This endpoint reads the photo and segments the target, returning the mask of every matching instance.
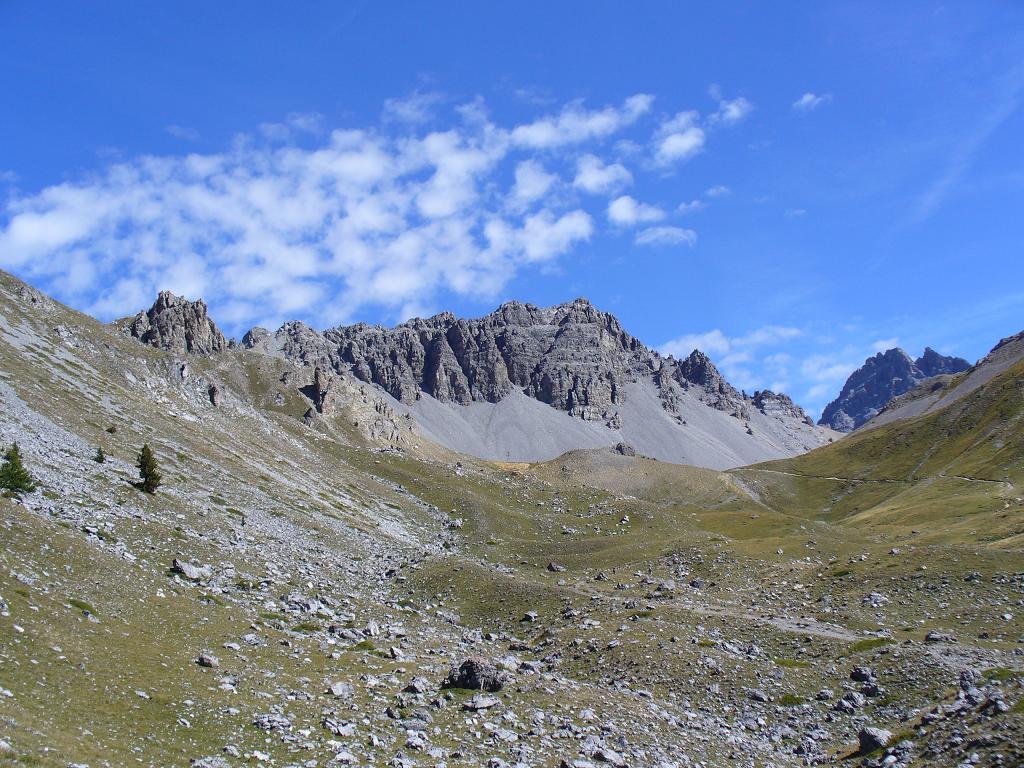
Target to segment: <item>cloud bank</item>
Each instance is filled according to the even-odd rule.
[[[381,307],[397,321],[430,305],[444,292],[479,298],[494,297],[521,269],[552,262],[591,240],[604,218],[615,229],[651,224],[677,214],[678,200],[644,204],[620,192],[634,183],[634,174],[609,145],[625,137],[642,150],[635,171],[681,162],[706,147],[708,136],[696,111],[658,118],[653,112],[654,96],[638,93],[619,103],[591,109],[578,100],[517,124],[502,126],[492,120],[480,99],[449,110],[448,125],[438,126],[442,96],[418,93],[385,102],[379,126],[328,130],[320,116],[292,114],[279,123],[262,124],[220,153],[141,157],[105,166],[91,175],[9,198],[0,210],[0,267],[17,272],[72,304],[107,320],[146,307],[160,288],[207,299],[223,324],[236,330],[300,317],[324,326],[347,321],[367,305]],[[635,243],[648,246],[693,245],[696,232],[664,223],[636,234]],[[704,122],[734,123],[749,111],[749,102],[724,100]]]

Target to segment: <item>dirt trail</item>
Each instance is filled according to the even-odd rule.
[[[799,478],[851,483],[860,484],[911,484],[915,481],[892,479],[872,479],[809,475],[799,473],[756,468],[747,468],[743,471],[767,473]],[[957,479],[972,482],[1001,485],[1008,490],[1014,490],[1014,485],[1008,481],[980,478],[958,475],[948,475],[944,473],[940,473],[932,477]],[[919,478],[919,482],[934,478]]]

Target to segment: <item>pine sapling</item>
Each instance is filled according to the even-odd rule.
[[[161,480],[155,455],[149,445],[145,444],[142,449],[138,458],[137,464],[140,474],[140,481],[137,486],[142,490],[147,493],[153,494],[161,484]]]
[[[30,473],[23,466],[19,447],[15,442],[4,454],[3,463],[0,467],[0,487],[16,497],[23,493],[27,493],[35,490],[36,485]]]

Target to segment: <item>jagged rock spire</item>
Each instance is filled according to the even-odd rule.
[[[230,344],[209,316],[204,300],[190,301],[163,290],[149,311],[138,313],[127,327],[127,333],[152,346],[172,352],[206,355],[228,349]]]

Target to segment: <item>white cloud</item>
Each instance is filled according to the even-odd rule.
[[[677,211],[682,214],[693,213],[702,209],[706,206],[700,199],[695,199],[688,202],[680,203],[677,208]]]
[[[803,218],[807,213],[806,209],[800,208],[789,208],[784,212],[784,216],[789,219],[794,219]]]
[[[692,351],[699,350],[708,355],[719,355],[728,353],[732,346],[730,341],[721,330],[716,329],[705,333],[684,335],[665,343],[659,348],[659,352],[666,356],[670,355],[681,359],[689,356]]]
[[[283,123],[262,123],[259,127],[260,132],[268,141],[280,142],[289,141],[296,133],[317,134],[323,132],[323,116],[317,113],[290,113]]]
[[[395,122],[411,124],[421,124],[429,121],[433,116],[435,108],[443,101],[442,95],[434,92],[421,92],[417,90],[405,97],[388,99],[383,104],[382,116],[385,122]]]
[[[792,107],[794,110],[802,112],[810,112],[827,103],[832,100],[832,94],[817,95],[811,92],[806,92],[800,98],[793,102]]]
[[[694,230],[672,226],[649,227],[637,233],[635,240],[636,245],[653,246],[667,246],[684,244],[692,247],[696,243],[697,235]]]
[[[541,164],[534,160],[525,160],[518,164],[515,171],[515,182],[511,194],[513,207],[523,208],[545,196],[558,179],[555,175],[547,172]]]
[[[165,129],[168,134],[177,138],[189,141],[197,141],[200,137],[198,131],[192,128],[172,124],[165,127]]]
[[[712,99],[718,102],[718,110],[707,118],[710,124],[720,123],[731,125],[738,123],[750,114],[753,110],[753,104],[743,96],[732,99],[725,99],[722,95],[720,87],[716,84],[712,84],[708,89]]]
[[[654,206],[642,203],[627,195],[623,195],[610,202],[607,209],[608,220],[612,223],[619,226],[631,226],[641,223],[657,222],[665,217],[665,212]]]
[[[599,157],[588,153],[577,160],[577,173],[573,183],[576,188],[592,194],[608,194],[632,184],[633,180],[632,174],[623,165],[616,163],[606,165]]]
[[[726,196],[731,193],[731,189],[724,185],[716,185],[709,188],[705,191],[705,196],[714,198]]]
[[[690,159],[703,150],[706,143],[706,134],[698,124],[699,113],[693,111],[683,111],[661,124],[655,138],[655,162],[660,165],[667,166]]]
[[[328,131],[321,115],[296,113],[235,138],[223,151],[109,160],[96,172],[25,195],[14,188],[0,203],[0,267],[11,269],[67,302],[106,319],[131,313],[149,304],[158,290],[167,288],[194,297],[202,295],[229,332],[246,331],[248,324],[298,318],[315,325],[348,321],[371,305],[393,318],[435,306],[448,293],[476,299],[493,299],[520,271],[551,263],[594,237],[595,218],[605,214],[615,226],[635,227],[638,246],[693,245],[693,230],[667,225],[668,211],[620,193],[635,180],[629,169],[579,145],[608,138],[621,150],[642,132],[636,122],[651,110],[653,98],[642,93],[613,106],[590,110],[577,101],[551,110],[551,115],[509,127],[493,122],[481,98],[455,108],[451,127],[435,130],[431,109],[442,97],[415,93],[387,103],[377,126]],[[665,154],[677,161],[696,150],[680,143],[696,129],[701,148],[706,140],[695,113],[681,113],[664,123],[656,134]],[[554,170],[569,167],[574,190],[602,197],[579,202]],[[637,168],[650,173],[650,143],[635,143]],[[690,201],[672,214],[698,210],[700,201]]]
[[[557,115],[543,118],[533,122],[516,126],[511,132],[510,139],[515,146],[536,149],[551,149],[607,137],[631,124],[650,110],[654,97],[647,94],[637,94],[625,100],[621,107],[609,106],[599,110],[585,110],[578,101],[568,105]]]
[[[777,344],[781,342],[791,340],[802,335],[801,329],[786,326],[766,325],[740,336],[730,337],[718,329],[698,334],[688,334],[665,343],[658,349],[663,354],[678,357],[688,356],[695,348],[709,355],[733,355],[732,362],[745,362],[751,360],[751,351],[758,348]],[[784,359],[780,357],[776,357],[776,363]]]
[[[899,346],[900,339],[897,337],[876,340],[871,346],[875,352],[884,352]]]
[[[822,387],[827,391],[832,391],[837,384],[842,384],[857,367],[858,363],[839,358],[832,354],[817,354],[804,359],[801,364],[801,372],[806,379],[817,384],[811,389],[815,391]],[[809,394],[809,399],[816,399],[816,397]]]
[[[748,391],[766,387],[776,392],[785,392],[789,387],[789,377],[792,355],[785,351],[777,351],[762,356],[760,350],[788,345],[805,334],[802,330],[794,327],[775,325],[765,325],[738,336],[728,336],[719,329],[697,334],[687,334],[665,343],[658,350],[663,354],[682,359],[690,355],[693,350],[699,350],[713,358],[724,375],[734,386]]]
[[[801,329],[786,326],[766,325],[734,340],[733,345],[743,347],[758,347],[776,343],[798,337],[802,335]]]
[[[575,242],[589,240],[593,231],[593,225],[590,216],[582,210],[575,210],[556,219],[550,212],[546,211],[526,218],[520,234],[521,247],[525,256],[528,261],[546,260],[566,252]]]

